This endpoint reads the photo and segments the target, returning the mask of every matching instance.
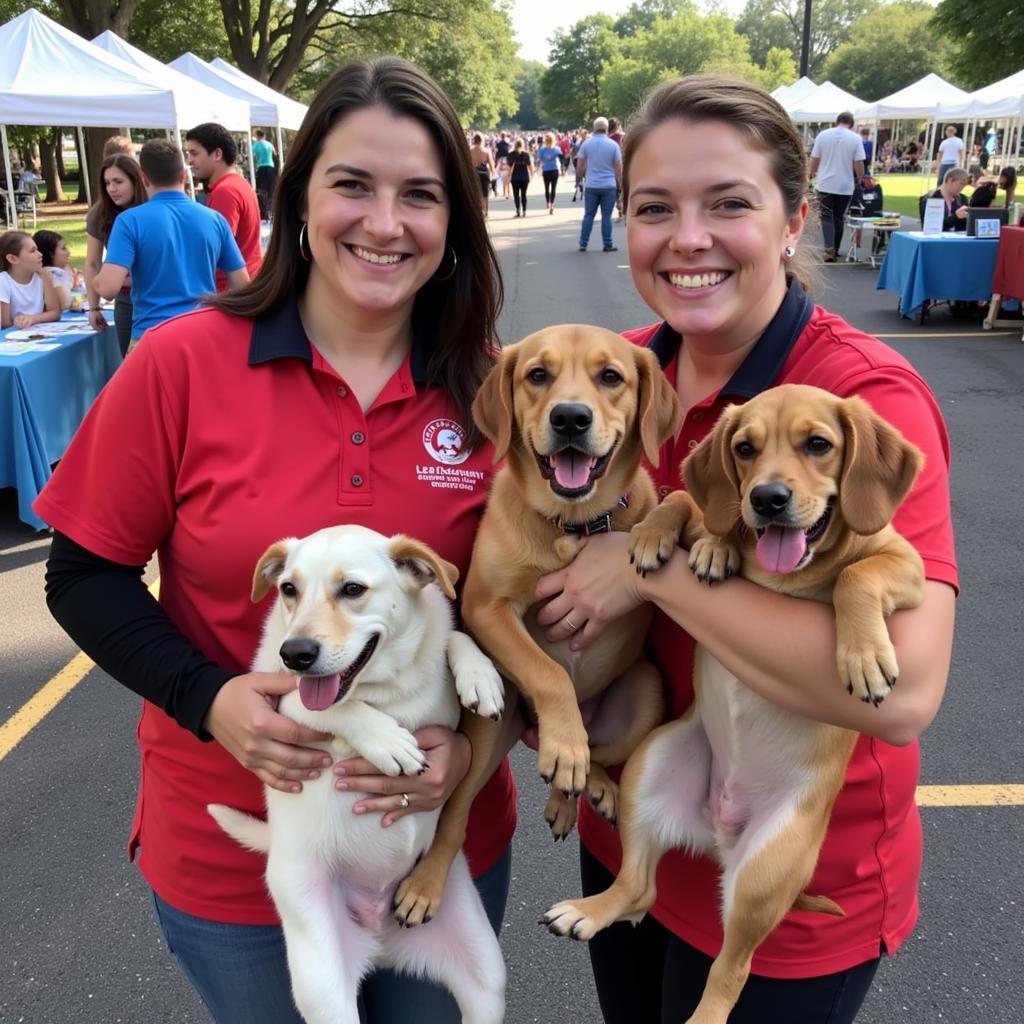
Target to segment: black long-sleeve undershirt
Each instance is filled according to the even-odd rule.
[[[46,569],[46,600],[52,615],[78,646],[115,680],[162,709],[178,723],[204,741],[213,738],[202,726],[214,697],[225,682],[236,674],[212,662],[177,628],[143,582],[144,566],[127,566],[102,558],[55,530]]]

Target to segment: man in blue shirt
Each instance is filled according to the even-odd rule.
[[[143,146],[138,159],[150,200],[139,206],[123,211],[116,219],[108,241],[106,259],[95,279],[96,291],[105,298],[115,297],[131,274],[133,307],[132,346],[142,337],[144,331],[182,313],[196,309],[203,296],[216,293],[215,272],[219,269],[226,273],[228,288],[240,287],[250,281],[246,265],[224,216],[192,201],[184,192],[185,168],[181,151],[166,139],[152,139]]]
[[[580,147],[577,155],[576,176],[585,179],[584,200],[584,211],[579,242],[579,251],[586,251],[597,210],[601,209],[601,232],[604,252],[613,252],[618,250],[613,243],[613,213],[622,178],[622,157],[619,145],[608,136],[608,119],[599,116],[593,123],[593,134]]]

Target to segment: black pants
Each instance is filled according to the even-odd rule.
[[[690,1018],[700,999],[713,959],[679,939],[648,915],[637,927],[623,921],[610,927],[591,940],[588,947],[599,1000],[605,1024],[677,1024]],[[782,980],[750,975],[728,1024],[852,1024],[869,989],[880,961],[876,959],[842,972],[808,979]],[[581,846],[581,877],[584,896],[605,890],[614,878],[601,863]]]
[[[271,216],[273,196],[278,174],[276,167],[269,165],[256,168],[256,191],[260,209],[261,220],[269,220]]]
[[[559,171],[557,170],[546,170],[542,171],[545,195],[545,199],[547,203],[554,203],[557,183],[559,176]]]
[[[825,248],[839,254],[843,233],[845,214],[852,197],[848,195],[843,195],[818,192],[819,207],[821,224]]]
[[[516,210],[525,213],[527,204],[527,198],[526,194],[529,183],[529,179],[518,180],[513,178],[511,184]]]

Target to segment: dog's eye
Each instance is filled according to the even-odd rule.
[[[611,387],[617,386],[623,382],[624,378],[619,372],[610,368],[603,370],[600,376],[600,380],[601,384]]]
[[[541,385],[547,382],[548,378],[548,373],[546,369],[538,366],[529,371],[525,378],[531,383],[537,385]]]
[[[295,585],[289,581],[281,583],[280,591],[283,596],[291,598],[298,596],[298,591]]]
[[[350,581],[343,584],[339,590],[339,595],[348,598],[356,598],[365,593],[368,588],[364,585]]]
[[[808,454],[819,455],[825,454],[832,450],[833,444],[825,438],[818,436],[812,436],[805,442],[805,450]]]
[[[754,457],[756,453],[754,446],[748,441],[739,441],[734,448],[734,452],[737,457],[743,459],[749,459]]]

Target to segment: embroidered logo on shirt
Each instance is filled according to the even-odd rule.
[[[465,445],[465,432],[460,424],[450,419],[440,418],[429,422],[423,431],[423,444],[428,454],[436,461],[445,465],[457,465],[466,461],[472,452]]]

